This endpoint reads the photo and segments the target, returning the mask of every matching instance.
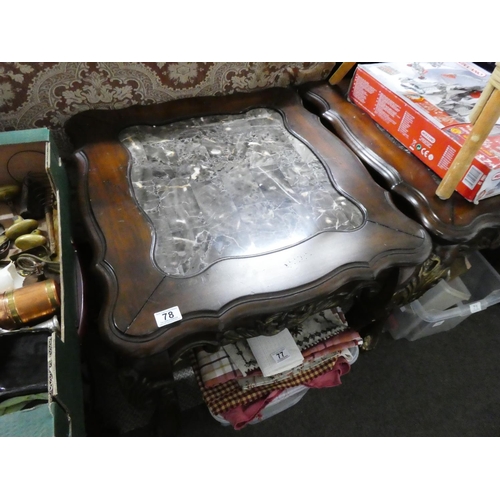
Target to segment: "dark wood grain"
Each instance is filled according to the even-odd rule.
[[[440,179],[424,164],[416,157],[401,146],[384,131],[362,110],[347,100],[345,81],[343,87],[333,87],[325,83],[318,83],[301,87],[301,94],[308,108],[319,115],[323,123],[349,146],[384,186],[399,198],[408,214],[421,223],[440,243],[451,244],[464,243],[481,248],[500,245],[499,231],[500,227],[500,197],[493,197],[482,201],[476,206],[455,192],[449,200],[441,200],[435,194]]]
[[[345,144],[320,124],[318,118],[304,108],[298,94],[290,89],[270,89],[259,92],[218,97],[184,99],[154,106],[137,106],[117,111],[88,111],[75,116],[67,123],[66,130],[78,150],[73,154],[79,181],[79,198],[85,222],[89,230],[95,255],[95,267],[105,285],[105,298],[101,315],[101,330],[117,349],[133,356],[146,356],[168,349],[175,353],[178,345],[186,346],[223,340],[223,332],[282,311],[292,311],[309,303],[326,298],[350,285],[374,282],[384,269],[419,265],[428,257],[431,247],[430,239],[422,227],[397,210],[387,192],[374,182],[360,161]],[[220,260],[197,275],[185,278],[169,277],[156,266],[152,257],[155,238],[154,229],[131,195],[128,176],[131,161],[127,149],[118,141],[118,134],[126,127],[140,124],[159,125],[193,117],[223,114],[237,114],[258,107],[274,109],[282,115],[287,129],[297,138],[309,146],[320,160],[337,190],[356,203],[365,215],[365,223],[356,230],[347,232],[325,231],[291,247],[255,256]],[[179,305],[183,320],[159,329],[156,324],[153,313]]]

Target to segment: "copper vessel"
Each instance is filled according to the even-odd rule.
[[[0,328],[8,329],[17,328],[52,315],[59,310],[60,304],[59,284],[53,280],[47,280],[36,283],[11,291],[0,294]]]

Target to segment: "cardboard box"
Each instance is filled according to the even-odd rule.
[[[433,170],[439,177],[443,178],[471,130],[469,115],[490,77],[489,73],[473,63],[463,62],[446,62],[442,63],[380,63],[359,65],[352,80],[348,98],[368,114],[389,133]],[[500,194],[500,119],[456,189],[467,200],[476,203],[483,199]]]

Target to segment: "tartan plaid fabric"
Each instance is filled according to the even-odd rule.
[[[208,388],[203,384],[199,368],[193,358],[193,368],[204,400],[212,413],[218,415],[238,406],[251,403],[269,394],[271,391],[293,387],[306,383],[334,368],[336,362],[339,357],[338,355],[324,361],[308,370],[304,370],[285,379],[262,387],[257,387],[246,391],[241,388],[235,379],[225,382],[214,387]]]
[[[196,356],[202,380],[207,387],[211,387],[235,378],[238,378],[243,376],[233,363],[223,347],[214,353],[209,353],[202,349],[198,349],[196,352]]]
[[[302,364],[285,372],[272,376],[264,377],[259,370],[245,377],[240,377],[236,378],[237,382],[244,391],[259,386],[268,386],[273,383],[284,379],[305,370],[308,370],[333,357],[337,358],[341,355],[342,351],[359,345],[360,338],[357,334],[358,339],[337,343],[326,346],[322,349],[314,349],[304,360]]]
[[[228,422],[237,430],[241,429],[249,423],[255,423],[272,415],[265,416],[266,409],[271,407],[280,399],[285,400],[289,397],[285,395],[297,390],[306,391],[310,388],[314,388],[318,389],[338,386],[341,382],[341,377],[350,371],[350,363],[341,356],[337,361],[332,369],[304,384],[290,388],[274,390],[263,397],[254,402],[236,407],[214,418]],[[281,410],[277,408],[273,408],[274,413]]]

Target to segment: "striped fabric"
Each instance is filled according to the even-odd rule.
[[[207,387],[211,387],[228,381],[233,379],[243,377],[242,373],[237,369],[223,347],[214,353],[209,353],[202,349],[197,350],[196,355],[201,378]]]

